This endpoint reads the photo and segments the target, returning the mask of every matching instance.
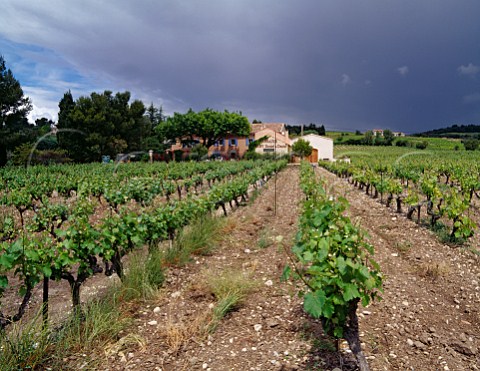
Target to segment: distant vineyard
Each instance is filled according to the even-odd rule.
[[[388,148],[368,149],[357,147],[342,151],[345,156],[351,158],[351,162],[321,163],[322,166],[348,181],[374,198],[378,198],[389,207],[394,207],[398,213],[405,211],[408,218],[421,222],[421,215],[427,215],[430,224],[433,228],[442,219],[450,229],[449,235],[451,240],[463,240],[473,235],[477,227],[473,216],[474,210],[478,209],[478,199],[480,199],[480,157],[477,153],[449,151],[419,151],[395,148]]]

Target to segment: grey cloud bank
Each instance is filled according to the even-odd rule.
[[[369,0],[359,2],[338,0],[260,1],[211,0],[207,1],[47,1],[5,0],[0,15],[0,51],[36,105],[53,114],[65,90],[71,88],[75,96],[101,90],[128,90],[146,103],[162,104],[167,112],[206,108],[240,110],[252,120],[285,121],[291,124],[315,122],[325,124],[327,129],[362,130],[378,127],[414,132],[459,123],[480,123],[480,21],[480,1],[394,1],[384,2]],[[24,45],[39,47],[37,51],[25,53]],[[28,70],[42,67],[35,76],[29,76]],[[3,52],[2,44],[10,45],[9,55]],[[10,53],[16,65],[10,65]],[[15,67],[26,69],[19,73]]]

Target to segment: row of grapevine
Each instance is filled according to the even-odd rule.
[[[419,224],[422,210],[426,213],[433,228],[440,219],[446,220],[451,227],[450,234],[450,240],[461,240],[466,239],[474,234],[476,225],[471,215],[472,209],[476,207],[476,199],[480,198],[480,171],[478,164],[467,158],[460,159],[453,155],[444,153],[440,162],[437,155],[434,159],[416,156],[415,152],[407,154],[400,162],[398,157],[380,155],[373,159],[368,156],[356,156],[351,163],[338,162],[334,163],[321,162],[320,165],[348,181],[374,198],[379,198],[389,208],[394,200],[397,213],[403,212],[402,205],[406,206],[406,217],[412,220],[415,214]]]
[[[382,277],[379,266],[372,258],[374,252],[372,246],[366,242],[363,233],[344,213],[348,205],[346,200],[342,198],[336,199],[327,193],[321,181],[317,179],[315,172],[308,163],[301,163],[301,186],[305,196],[296,243],[292,250],[295,257],[295,275],[302,279],[307,288],[304,298],[304,310],[314,317],[321,319],[325,332],[337,338],[345,338],[356,356],[362,370],[369,369],[361,351],[358,330],[358,319],[356,313],[359,301],[364,307],[377,297],[382,288]],[[286,277],[292,272],[288,266],[285,271]]]
[[[3,206],[13,205],[27,208],[32,207],[35,202],[40,202],[46,197],[56,194],[62,197],[69,197],[72,192],[95,196],[99,198],[119,192],[139,202],[147,203],[151,201],[147,196],[162,195],[168,197],[177,191],[181,199],[182,188],[185,194],[193,187],[197,190],[206,180],[208,184],[253,168],[254,162],[244,162],[233,162],[222,164],[217,162],[197,163],[177,163],[167,164],[163,163],[147,164],[123,164],[119,166],[94,164],[90,165],[60,165],[49,167],[34,167],[26,169],[17,168],[0,170],[0,199]]]
[[[160,171],[155,173],[151,164],[136,164],[137,168],[132,169],[127,165],[123,179],[118,172],[112,173],[112,169],[92,165],[92,172],[90,176],[84,175],[85,165],[56,167],[52,170],[44,167],[32,168],[33,174],[37,174],[36,178],[29,173],[17,177],[15,182],[7,182],[8,186],[0,194],[0,212],[5,211],[10,215],[0,220],[0,241],[11,239],[14,232],[22,230],[29,216],[31,217],[40,209],[48,206],[51,201],[50,193],[55,192],[64,199],[56,202],[65,204],[70,203],[67,199],[71,191],[75,191],[80,198],[94,196],[100,203],[104,201],[111,207],[115,209],[133,200],[145,207],[153,202],[156,197],[164,196],[168,202],[177,191],[179,200],[184,195],[188,195],[194,185],[194,192],[199,193],[204,187],[204,178],[208,183],[210,189],[214,184],[249,170],[260,165],[252,162],[227,163],[222,167],[217,163],[212,167],[205,167],[204,163],[185,163],[186,170],[182,172],[178,164],[174,166],[176,179],[182,173],[182,180],[173,180],[163,173],[163,169],[170,165],[158,164]],[[15,209],[20,219],[15,223],[13,212],[10,208]],[[142,177],[140,170],[143,166],[145,173]],[[18,169],[14,169],[9,175],[15,174]],[[67,193],[58,191],[62,189],[68,189]],[[198,173],[191,172],[198,166]],[[61,168],[64,175],[59,178]],[[135,174],[134,178],[126,174]],[[30,178],[30,182],[25,181]],[[67,184],[71,185],[63,188]]]
[[[12,218],[4,218],[0,248],[0,300],[13,276],[20,281],[20,293],[24,299],[14,315],[7,315],[0,311],[0,329],[18,320],[23,316],[35,286],[43,281],[44,309],[48,301],[48,280],[65,280],[70,284],[73,306],[78,308],[80,301],[80,288],[87,279],[97,273],[116,274],[123,280],[123,257],[146,244],[155,249],[160,241],[173,238],[178,230],[193,220],[230,202],[238,202],[238,198],[246,198],[250,183],[254,184],[285,166],[286,162],[260,162],[240,165],[243,171],[222,171],[223,175],[217,175],[220,180],[236,173],[237,177],[229,177],[228,181],[214,183],[209,190],[201,194],[192,193],[186,197],[157,205],[143,202],[133,206],[126,203],[132,196],[128,181],[124,181],[124,186],[114,191],[101,193],[107,201],[108,209],[95,221],[99,200],[91,192],[80,192],[70,199],[52,200],[46,195],[40,195],[37,202],[27,203],[24,198],[27,193],[17,192],[18,186],[5,192],[4,197],[10,202],[8,207],[18,210],[21,221],[21,228],[15,228]],[[157,173],[147,171],[144,176],[137,168],[131,181],[144,180],[144,184],[155,184]],[[156,187],[143,187],[145,194],[141,201],[151,198],[148,193],[157,193]],[[86,185],[80,184],[76,189],[81,190]],[[191,173],[190,177],[194,179],[197,175]],[[30,211],[29,218],[23,218]],[[103,261],[103,268],[98,259]]]

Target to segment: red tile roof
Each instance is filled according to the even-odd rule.
[[[253,124],[252,125],[252,133],[256,133],[262,130],[266,129],[270,129],[277,132],[287,131],[284,123],[255,123]]]

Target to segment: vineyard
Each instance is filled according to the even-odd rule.
[[[283,166],[285,162],[256,164],[246,162],[219,166],[215,163],[186,165],[132,166],[123,165],[119,168],[95,167],[64,167],[32,168],[27,172],[20,170],[3,173],[0,262],[0,296],[9,286],[9,272],[13,273],[20,282],[19,292],[24,298],[14,315],[0,314],[0,327],[4,328],[9,324],[20,319],[36,285],[43,280],[44,321],[48,316],[48,280],[66,280],[71,288],[73,307],[80,306],[80,289],[86,279],[97,273],[116,274],[123,279],[123,257],[146,243],[153,248],[162,240],[173,240],[177,231],[192,220],[221,207],[226,216],[226,205],[246,200],[249,186],[263,180]],[[102,259],[103,267],[98,263],[98,258]],[[205,190],[204,183],[209,185]]]
[[[3,336],[13,335],[33,320],[35,333],[47,333],[46,338],[29,333],[31,338],[16,346],[12,337],[1,346],[11,354],[0,355],[17,367],[77,369],[245,369],[271,370],[324,369],[392,369],[475,369],[478,365],[479,282],[480,272],[476,251],[478,174],[476,161],[451,151],[448,161],[440,160],[438,154],[379,148],[373,149],[340,147],[352,162],[322,163],[322,168],[287,166],[285,161],[267,162],[260,161],[59,166],[1,170],[0,249],[0,323]],[[154,277],[146,277],[158,287],[154,294],[123,302],[132,288],[116,292],[121,312],[108,332],[116,335],[99,340],[90,334],[90,301],[102,292],[93,286],[111,276],[122,285],[128,283],[138,258],[141,266],[158,266]],[[225,220],[208,251],[196,240],[198,252],[181,263],[175,254],[185,241],[186,232],[199,228],[204,231],[210,218]],[[65,351],[60,357],[52,353],[53,339],[64,337],[66,318],[79,317],[83,343]],[[132,290],[141,291],[142,282],[135,282]],[[432,234],[441,227],[445,235]]]
[[[424,219],[428,219],[428,226],[433,229],[449,229],[444,240],[461,243],[473,236],[477,228],[480,193],[480,170],[478,166],[480,158],[475,152],[471,153],[448,151],[435,151],[427,152],[404,149],[381,149],[369,150],[359,147],[354,150],[338,148],[339,156],[351,156],[353,162],[321,163],[326,169],[345,179],[359,189],[389,207],[394,207],[397,213],[405,212],[408,219],[413,219],[419,224]]]

